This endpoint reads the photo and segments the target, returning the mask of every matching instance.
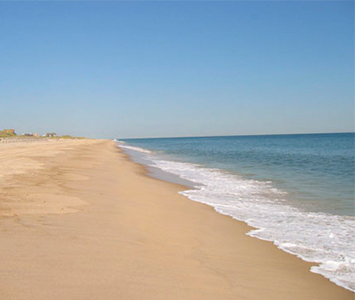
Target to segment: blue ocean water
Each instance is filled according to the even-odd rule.
[[[355,291],[355,211],[354,207],[355,191],[355,133],[340,133],[338,134],[317,134],[209,137],[143,139],[122,140],[117,145],[129,154],[141,155],[146,164],[176,175],[197,185],[194,189],[184,191],[182,194],[193,200],[211,205],[219,212],[245,222],[257,229],[248,233],[258,238],[272,241],[279,247],[306,260],[318,263],[318,267],[313,267],[311,271],[319,273],[345,288]]]

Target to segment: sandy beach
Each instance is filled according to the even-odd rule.
[[[9,144],[0,144],[0,251],[2,259],[0,270],[0,299],[12,299],[225,299],[354,299],[354,294],[309,271],[312,265],[278,249],[272,243],[259,240],[245,235],[250,229],[247,225],[215,212],[211,207],[191,201],[178,193],[185,187],[147,177],[144,167],[134,163],[118,149],[113,141],[86,139]]]

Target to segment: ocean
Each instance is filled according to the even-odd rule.
[[[271,241],[279,248],[317,265],[311,268],[312,272],[321,274],[338,285],[355,292],[355,211],[354,207],[355,193],[355,133],[338,133],[336,134],[305,134],[283,135],[165,138],[117,140],[117,145],[134,160],[149,167],[154,177],[159,169],[161,179],[185,184],[188,188],[180,193],[192,200],[210,205],[218,212],[242,221],[256,228],[247,234],[260,239]]]

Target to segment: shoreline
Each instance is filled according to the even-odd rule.
[[[119,148],[129,161],[131,161],[136,164],[140,165],[144,170],[143,174],[149,177],[166,182],[177,185],[181,187],[180,194],[190,201],[196,202],[211,208],[217,213],[224,216],[229,217],[234,220],[241,223],[246,225],[248,229],[244,234],[258,240],[270,243],[276,248],[301,260],[306,263],[310,264],[309,272],[320,275],[334,284],[350,292],[354,293],[354,291],[349,287],[343,285],[342,282],[338,282],[334,279],[328,278],[326,274],[312,270],[314,268],[319,268],[320,262],[313,261],[306,258],[299,254],[283,248],[274,241],[270,239],[263,238],[255,234],[261,229],[252,225],[251,225],[246,221],[238,219],[227,213],[222,212],[217,209],[213,205],[196,200],[192,199],[186,194],[183,192],[189,192],[189,191],[198,189],[197,183],[189,181],[181,178],[177,175],[150,165],[149,166],[148,160],[140,158],[134,151],[142,151],[139,149],[134,149],[133,152],[131,148],[127,149],[124,147],[121,148],[118,143],[117,145]],[[152,171],[152,169],[157,169],[157,172]],[[185,180],[188,184],[182,184]],[[147,149],[141,148],[145,151]]]
[[[164,175],[169,172],[198,184],[179,192],[190,200],[206,204],[214,208],[216,212],[229,216],[252,227],[248,235],[258,239],[271,242],[278,248],[303,260],[314,264],[310,271],[323,276],[332,282],[354,293],[355,289],[353,277],[354,271],[352,244],[352,237],[354,221],[353,216],[331,213],[319,206],[319,210],[308,209],[306,201],[302,201],[302,185],[298,188],[299,194],[286,189],[294,184],[297,188],[300,172],[288,172],[284,179],[278,177],[271,172],[270,176],[258,176],[257,166],[254,170],[252,179],[238,170],[234,165],[238,167],[238,161],[229,160],[213,154],[217,146],[221,148],[219,154],[223,153],[222,141],[213,145],[209,143],[203,144],[193,140],[179,143],[173,142],[151,142],[144,140],[128,143],[119,140],[116,144],[136,162],[141,162],[149,168],[154,167],[162,170],[161,179],[175,183]],[[302,182],[309,184],[313,180],[310,176]],[[275,184],[280,180],[284,186]],[[201,158],[196,158],[200,150]],[[322,195],[321,188],[318,194]],[[346,174],[346,170],[340,173]],[[285,168],[289,167],[286,162]]]
[[[23,146],[16,163],[28,166],[24,173],[7,175],[6,186],[0,186],[0,199],[6,199],[8,206],[14,205],[15,216],[0,216],[1,235],[0,248],[4,261],[0,283],[3,299],[216,299],[353,299],[353,293],[335,285],[322,276],[309,271],[311,264],[281,250],[271,243],[250,237],[245,234],[251,227],[228,216],[217,213],[212,207],[192,201],[178,193],[186,187],[150,177],[145,167],[131,161],[127,155],[122,153],[113,141],[97,140],[51,143],[52,149],[43,144],[40,154],[29,146]],[[43,210],[44,201],[50,202],[51,211]],[[28,195],[38,195],[28,202]],[[33,153],[26,157],[26,151]]]

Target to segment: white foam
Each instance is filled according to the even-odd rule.
[[[136,151],[143,153],[152,153],[152,152],[146,149],[141,148],[139,147],[135,147],[127,145],[125,142],[121,141],[119,141],[115,140],[116,143],[119,147],[128,149]]]
[[[310,271],[321,274],[333,282],[345,288],[355,292],[355,217],[341,216],[319,213],[306,212],[291,206],[285,200],[285,192],[275,188],[270,181],[261,181],[251,180],[216,169],[204,168],[196,164],[163,160],[145,150],[145,154],[152,161],[152,165],[166,171],[177,175],[182,178],[196,183],[196,189],[180,192],[191,200],[204,203],[214,207],[217,212],[231,216],[236,219],[242,221],[258,229],[250,231],[248,235],[261,239],[271,241],[279,248],[289,253],[296,255],[306,261],[315,262],[319,266],[312,267]],[[128,148],[125,144],[118,146]]]

